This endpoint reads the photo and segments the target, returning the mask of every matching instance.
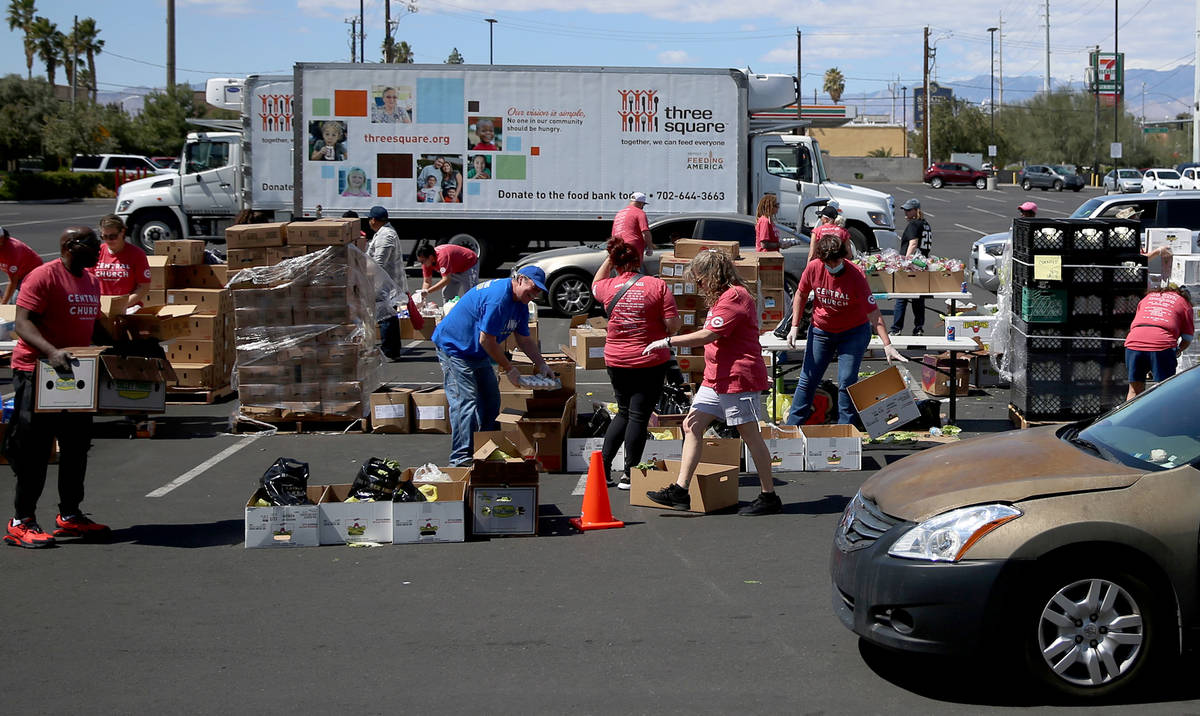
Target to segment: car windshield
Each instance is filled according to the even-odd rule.
[[[1140,179],[1142,175],[1135,170],[1129,169],[1124,170],[1119,170],[1119,177],[1121,178]]]
[[[1069,218],[1085,218],[1090,217],[1093,213],[1104,201],[1104,197],[1097,197],[1088,200],[1081,205],[1071,214]]]
[[[1062,436],[1082,448],[1098,451],[1103,457],[1138,469],[1151,470],[1166,470],[1182,465],[1200,463],[1200,402],[1194,399],[1200,388],[1200,370],[1189,369],[1147,391],[1134,400],[1118,408],[1076,434],[1071,428]]]
[[[1052,167],[1054,171],[1062,175],[1067,175],[1074,174],[1074,169],[1061,165],[1055,165]]]
[[[1179,174],[1173,170],[1159,170],[1152,173],[1160,179],[1172,180],[1181,178]]]

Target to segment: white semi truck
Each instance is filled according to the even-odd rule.
[[[632,191],[647,192],[649,218],[679,213],[753,213],[759,197],[771,191],[780,198],[779,224],[797,227],[799,207],[824,197],[838,203],[857,247],[864,250],[898,246],[891,195],[828,180],[818,143],[810,136],[790,133],[799,122],[757,121],[752,115],[796,102],[795,78],[730,69],[324,64],[299,63],[291,76],[262,76],[208,81],[208,102],[242,111],[241,124],[188,135],[178,175],[152,177],[122,185],[116,207],[143,248],[163,238],[219,238],[243,208],[286,220],[366,212],[374,204],[384,205],[404,238],[452,241],[478,248],[484,266],[495,266],[535,242],[550,240],[599,241],[609,235],[612,219]]]

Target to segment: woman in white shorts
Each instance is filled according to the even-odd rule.
[[[723,419],[727,425],[736,427],[754,459],[762,490],[757,498],[738,512],[743,515],[763,515],[781,512],[782,503],[774,491],[770,453],[761,435],[758,422],[761,415],[761,394],[769,384],[759,342],[759,324],[756,300],[736,273],[731,258],[725,253],[704,250],[690,262],[689,271],[710,307],[702,328],[686,335],[661,339],[647,346],[646,353],[664,348],[705,346],[705,366],[702,384],[683,423],[685,433],[680,472],[677,482],[661,490],[648,492],[647,496],[656,503],[677,509],[690,509],[689,484],[699,462],[703,433],[714,420]]]

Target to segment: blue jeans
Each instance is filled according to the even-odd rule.
[[[838,333],[831,333],[811,326],[807,338],[805,354],[800,377],[786,422],[790,425],[802,425],[812,413],[812,402],[816,391],[830,362],[836,357],[838,364],[838,422],[843,425],[853,422],[857,415],[847,389],[857,381],[859,369],[870,339],[870,323],[865,323],[858,327]]]
[[[895,300],[891,332],[898,333],[903,330],[905,312],[908,304],[912,302],[914,322],[913,320],[914,331],[923,331],[925,319],[925,299],[915,299],[901,298]]]
[[[473,433],[479,431],[490,431],[498,429],[496,419],[500,410],[500,398],[499,387],[490,358],[472,359],[450,356],[439,348],[436,353],[443,372],[451,427],[451,443],[450,466],[466,466],[471,464],[473,454],[472,443]]]

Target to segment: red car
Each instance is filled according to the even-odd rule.
[[[936,189],[948,184],[974,185],[978,189],[985,189],[988,174],[967,164],[952,162],[934,162],[925,173],[923,181]]]

